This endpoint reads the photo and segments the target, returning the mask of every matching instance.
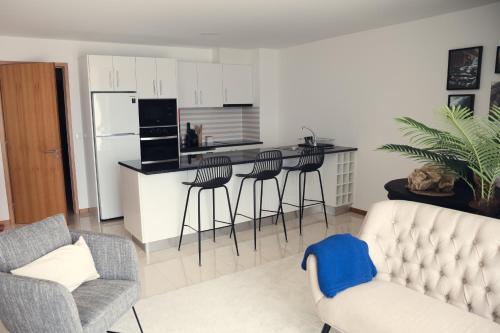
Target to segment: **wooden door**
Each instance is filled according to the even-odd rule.
[[[199,101],[198,105],[202,107],[223,107],[222,88],[222,64],[204,63],[197,63],[198,85],[198,94],[199,92],[198,101]]]
[[[156,71],[155,58],[145,57],[136,57],[136,67],[137,89],[137,93],[139,97],[144,99],[157,98],[157,92]]]
[[[25,64],[0,65],[0,91],[2,98],[2,108],[4,123],[9,171],[15,222],[24,224],[38,221],[52,215],[60,213],[66,214],[66,204],[63,169],[61,157],[61,146],[56,96],[55,67],[54,63],[31,63]]]

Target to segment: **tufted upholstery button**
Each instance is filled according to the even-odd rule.
[[[484,262],[482,261],[479,262],[479,267],[482,267],[480,268],[484,267]]]
[[[468,311],[472,311],[472,307],[471,303],[467,303],[467,305]]]
[[[456,234],[451,234],[450,239],[453,240],[454,240],[456,236],[454,235]]]
[[[455,260],[458,260],[456,261],[460,260],[461,256],[460,258],[460,255],[457,254],[455,257]]]
[[[409,284],[411,282],[410,278],[407,277],[405,280],[406,284]]]
[[[424,269],[422,268],[426,268],[425,267],[424,263],[420,263],[419,267],[420,265],[420,268]]]
[[[445,276],[444,271],[441,270],[439,273],[441,277],[444,277]]]
[[[440,251],[438,247],[437,249],[436,247],[435,252],[436,255],[439,254]]]
[[[464,279],[463,277],[462,282],[465,286],[467,283],[468,283],[465,277]]]
[[[491,291],[491,287],[487,286],[485,288],[485,292],[488,293],[492,292]]]
[[[478,243],[478,242],[475,238],[472,243],[473,245],[477,245]]]

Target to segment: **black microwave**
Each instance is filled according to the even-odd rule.
[[[141,128],[156,127],[173,126],[177,126],[178,122],[177,106],[176,99],[139,99],[139,124]]]

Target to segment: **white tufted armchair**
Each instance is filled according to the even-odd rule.
[[[500,220],[413,202],[401,201],[385,201],[373,205],[365,219],[360,238],[368,243],[370,255],[379,273],[373,281],[343,291],[333,298],[325,298],[319,288],[316,272],[316,257],[310,256],[307,262],[308,278],[319,315],[325,324],[322,332],[328,332],[331,327],[343,333],[377,332],[392,333],[487,333],[500,332]]]

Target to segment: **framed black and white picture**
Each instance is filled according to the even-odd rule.
[[[491,86],[490,104],[490,108],[495,105],[495,106],[500,107],[500,81],[496,82],[493,82]]]
[[[495,69],[495,73],[500,73],[500,46],[498,46],[497,49],[496,56],[496,60],[495,65],[496,63]]]
[[[479,89],[480,85],[480,80],[483,46],[478,46],[476,47],[450,50],[449,52],[448,65],[447,90],[466,90]]]
[[[474,107],[475,95],[473,94],[460,94],[455,95],[449,95],[448,98],[448,105],[450,108],[453,107],[458,107],[458,106],[467,108],[472,112],[474,111]]]

